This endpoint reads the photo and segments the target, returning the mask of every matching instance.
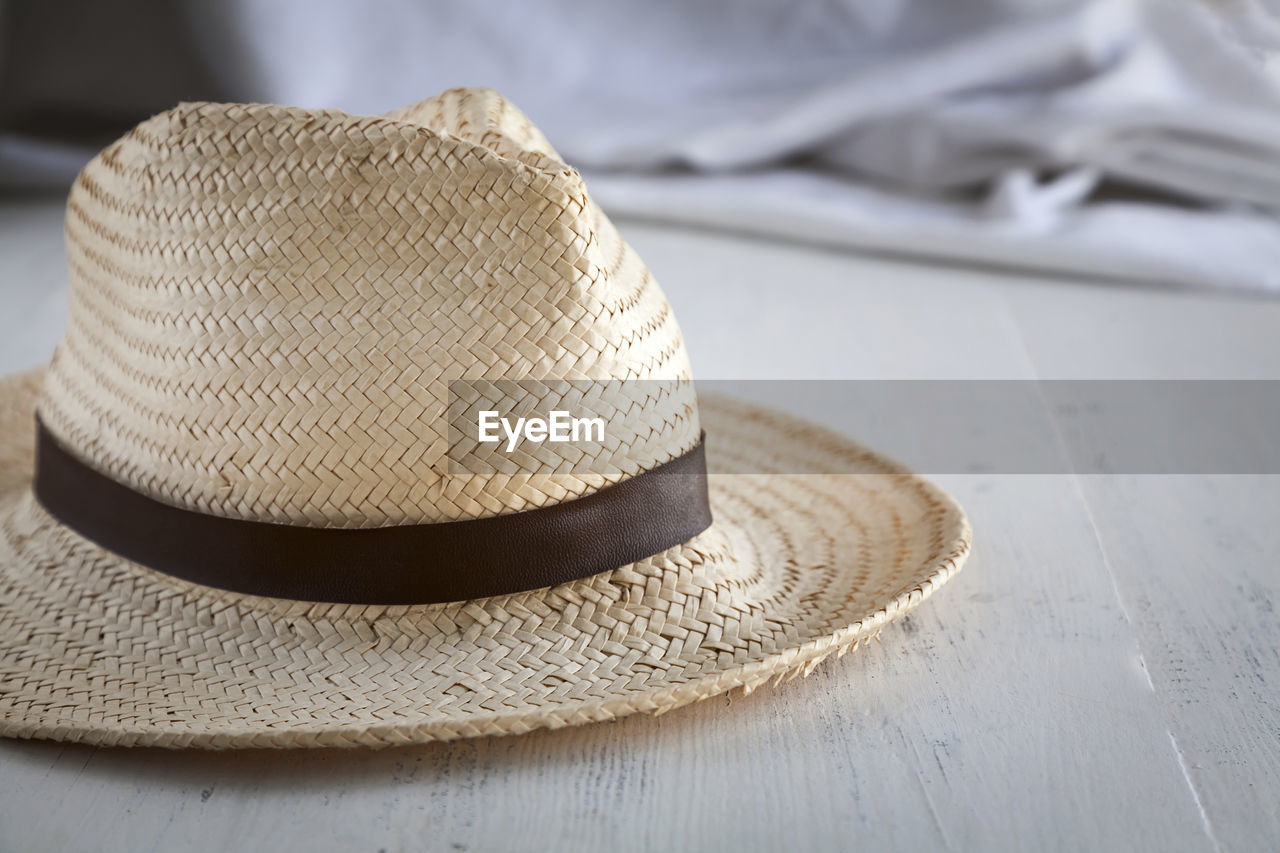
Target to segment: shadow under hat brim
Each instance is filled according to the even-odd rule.
[[[709,531],[648,560],[556,587],[463,602],[427,605],[321,604],[242,595],[186,582],[117,557],[59,524],[31,496],[34,414],[40,372],[0,379],[0,735],[118,745],[221,748],[261,747],[384,746],[557,727],[663,710],[813,668],[830,654],[849,649],[916,605],[959,569],[968,553],[970,532],[963,510],[939,488],[831,432],[749,404],[708,396],[699,401],[708,441],[713,525]],[[836,454],[850,474],[793,474],[811,468],[814,454]]]

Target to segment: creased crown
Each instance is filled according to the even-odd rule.
[[[459,519],[515,512],[578,497],[672,459],[697,444],[699,427],[691,387],[645,400],[646,425],[600,447],[614,473],[549,474],[548,460],[525,454],[514,471],[451,476],[446,462],[449,379],[687,380],[690,369],[675,319],[659,286],[589,197],[582,182],[521,113],[490,90],[454,90],[379,118],[265,105],[185,104],[141,124],[84,168],[69,197],[66,226],[72,316],[47,376],[39,410],[46,427],[95,469],[167,503],[223,516],[319,526],[360,527]]]

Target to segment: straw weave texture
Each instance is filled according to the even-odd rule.
[[[969,550],[969,528],[960,508],[941,491],[844,439],[790,418],[721,399],[703,400],[712,468],[713,528],[687,544],[628,567],[544,590],[453,604],[412,606],[314,604],[243,596],[194,585],[122,561],[61,527],[32,500],[26,487],[30,464],[15,464],[25,447],[38,379],[29,375],[0,385],[0,428],[7,437],[0,508],[0,734],[122,745],[233,747],[383,746],[552,728],[671,709],[739,687],[745,690],[812,671],[823,659],[852,649],[916,605],[958,570]],[[763,459],[782,473],[832,457],[858,475],[759,473]]]
[[[625,395],[599,413],[628,412],[647,429],[609,433],[596,461],[558,459],[555,445],[544,443],[520,470],[481,477],[446,477],[448,381],[465,379],[688,380],[691,372],[678,328],[658,284],[525,117],[492,92],[457,90],[381,119],[262,105],[187,104],[145,122],[87,165],[67,203],[67,248],[72,287],[71,322],[51,364],[39,412],[51,431],[102,472],[164,502],[220,516],[333,527],[366,527],[472,518],[526,510],[586,494],[679,456],[698,442],[699,426],[691,388],[677,389],[638,408]],[[583,474],[546,476],[570,468]]]
[[[70,325],[49,369],[0,380],[0,735],[127,745],[238,747],[382,746],[556,727],[671,709],[718,693],[811,672],[822,659],[850,650],[919,602],[960,568],[969,549],[964,511],[936,487],[840,436],[768,410],[719,398],[694,401],[682,338],[662,291],[534,126],[492,91],[456,90],[381,118],[253,105],[187,104],[143,124],[87,166],[68,201],[67,246],[72,289]],[[63,443],[92,467],[162,501],[214,515],[323,527],[367,527],[499,515],[571,500],[686,453],[706,429],[713,525],[694,539],[639,562],[556,587],[450,604],[381,606],[319,603],[247,596],[186,582],[115,556],[57,522],[31,496],[35,411]],[[600,380],[591,403],[628,423],[599,449],[599,468],[547,446],[512,455],[516,471],[452,474],[446,469],[448,380],[548,380],[519,385],[533,406],[561,380]],[[794,474],[827,466],[857,474]]]

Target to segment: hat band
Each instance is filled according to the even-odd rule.
[[[227,518],[188,510],[157,501],[90,468],[59,443],[38,419],[34,496],[52,516],[77,533],[124,558],[184,580],[246,594],[302,600],[360,604],[431,604],[527,591],[579,579],[634,563],[690,540],[711,525],[703,439],[689,452],[649,471],[581,498],[529,511],[478,519],[363,529],[319,528]]]

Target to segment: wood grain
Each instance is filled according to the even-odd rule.
[[[372,753],[182,753],[94,749],[37,743],[0,742],[0,850],[654,850],[658,849],[1263,850],[1280,837],[1279,621],[1274,606],[1278,584],[1280,488],[1275,477],[1098,477],[973,475],[938,478],[966,504],[976,529],[976,548],[967,569],[923,607],[872,644],[800,681],[668,713],[576,729]],[[1173,294],[902,264],[794,247],[624,223],[622,228],[662,282],[677,310],[698,375],[719,378],[957,378],[1261,376],[1280,369],[1280,305],[1211,295]],[[0,312],[0,369],[6,372],[45,359],[60,330],[60,207],[51,202],[0,205],[0,298],[21,310]],[[787,294],[802,287],[830,310],[800,309]]]

